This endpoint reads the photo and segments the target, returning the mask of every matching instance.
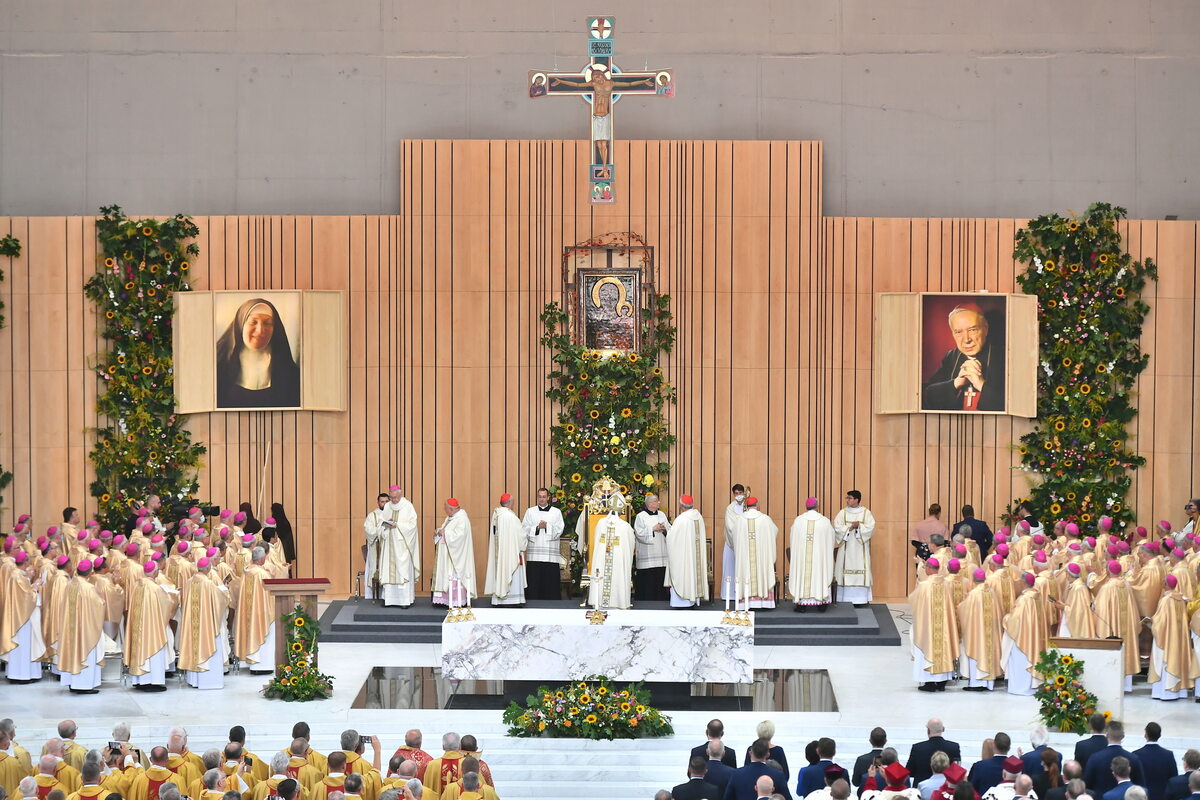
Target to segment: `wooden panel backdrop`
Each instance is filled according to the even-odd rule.
[[[426,541],[441,517],[441,499],[455,494],[473,516],[481,576],[487,515],[501,491],[512,491],[523,505],[552,474],[546,432],[553,411],[543,397],[548,364],[537,317],[545,301],[559,297],[562,248],[608,231],[634,230],[656,248],[658,288],[673,295],[680,333],[678,348],[665,366],[681,397],[670,418],[679,437],[672,491],[694,493],[716,535],[732,481],[748,483],[785,532],[805,496],[815,494],[832,514],[846,488],[859,487],[880,522],[874,548],[877,597],[898,599],[908,591],[908,530],[932,499],[951,509],[971,501],[988,520],[1025,486],[1009,444],[1029,423],[1005,417],[876,416],[871,413],[873,294],[888,291],[1014,291],[1013,220],[822,218],[820,142],[621,142],[617,148],[619,204],[589,206],[582,178],[587,146],[575,141],[407,141],[402,144],[402,209],[398,217],[199,217],[201,256],[192,267],[196,289],[315,288],[349,292],[348,412],[249,412],[194,415],[192,429],[210,449],[200,495],[226,507],[254,497],[264,477],[267,498],[283,501],[296,528],[302,573],[329,576],[336,594],[347,595],[360,564],[361,521],[378,490],[399,481],[417,505]],[[0,462],[17,473],[0,518],[6,529],[16,513],[31,511],[42,529],[69,503],[90,510],[87,426],[95,426],[96,383],[87,365],[101,343],[81,286],[96,264],[95,221],[81,218],[1,218],[0,233],[18,235],[25,247],[0,286],[10,325],[0,333]],[[1148,222],[1124,227],[1131,252],[1156,257],[1162,272],[1143,344],[1153,357],[1140,385],[1137,443],[1151,463],[1136,475],[1132,499],[1142,521],[1181,517],[1181,504],[1195,489],[1197,238],[1196,222]],[[428,584],[432,551],[426,545],[424,583]]]

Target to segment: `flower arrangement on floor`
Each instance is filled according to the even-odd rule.
[[[117,530],[128,514],[131,502],[152,493],[160,495],[166,507],[190,497],[198,488],[197,471],[206,448],[193,442],[184,420],[175,415],[172,321],[175,292],[191,290],[188,284],[189,259],[199,254],[198,245],[188,242],[200,233],[190,218],[180,215],[167,219],[129,220],[118,206],[103,207],[97,226],[100,266],[84,287],[87,297],[99,307],[102,336],[109,342],[109,349],[99,355],[94,368],[103,385],[97,399],[97,410],[109,423],[96,431],[96,442],[89,456],[97,472],[90,491],[99,502],[99,518],[105,527]]]
[[[504,712],[503,721],[510,726],[507,734],[518,737],[543,736],[565,738],[604,739],[655,737],[673,735],[671,718],[650,706],[650,692],[639,683],[618,688],[607,677],[599,676],[552,689],[541,685],[535,695],[528,696],[526,708],[513,701]]]
[[[1034,666],[1035,671],[1043,677],[1043,683],[1036,689],[1035,697],[1039,703],[1039,716],[1045,725],[1063,732],[1071,732],[1082,735],[1088,732],[1088,718],[1096,711],[1097,697],[1082,687],[1082,677],[1084,662],[1053,648],[1042,652]]]
[[[1052,519],[1076,522],[1082,528],[1104,516],[1112,517],[1117,531],[1134,521],[1126,497],[1132,480],[1128,472],[1146,462],[1129,447],[1128,425],[1138,413],[1131,396],[1138,376],[1147,366],[1149,356],[1141,352],[1139,341],[1149,306],[1140,298],[1147,280],[1157,280],[1157,270],[1152,260],[1136,261],[1122,249],[1118,223],[1125,215],[1125,209],[1097,202],[1083,216],[1066,218],[1055,214],[1038,217],[1016,235],[1015,258],[1030,265],[1017,279],[1022,290],[1038,298],[1040,363],[1038,373],[1038,417],[1033,430],[1021,437],[1019,448],[1024,469],[1042,479],[1030,489],[1033,505]]]
[[[318,648],[319,626],[316,620],[307,614],[298,604],[293,612],[281,618],[286,634],[287,663],[276,670],[276,675],[263,690],[266,698],[276,698],[288,701],[306,701],[331,697],[333,678],[319,672],[316,667]]]

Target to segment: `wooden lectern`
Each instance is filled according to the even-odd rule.
[[[286,647],[287,637],[279,619],[292,612],[298,604],[305,612],[314,619],[319,619],[317,604],[318,598],[330,587],[330,581],[325,578],[302,578],[298,579],[267,579],[262,582],[275,601],[274,614],[275,636],[275,661],[277,674],[288,662]],[[316,658],[314,654],[312,667],[317,668]]]
[[[1125,683],[1123,648],[1123,641],[1118,639],[1058,637],[1051,636],[1047,645],[1084,662],[1082,682],[1085,689],[1097,696],[1097,711],[1110,711],[1114,719],[1123,719],[1123,703]]]

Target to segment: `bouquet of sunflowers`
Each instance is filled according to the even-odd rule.
[[[303,701],[328,698],[332,693],[332,677],[320,673],[316,667],[319,627],[316,621],[298,604],[292,613],[284,616],[281,620],[286,631],[286,643],[287,663],[277,670],[276,674],[264,690],[264,695],[269,698],[278,698],[287,701]]]
[[[1081,680],[1084,662],[1053,648],[1042,652],[1034,667],[1035,672],[1042,676],[1044,682],[1036,689],[1035,696],[1039,703],[1039,716],[1045,725],[1063,732],[1071,732],[1082,735],[1088,731],[1088,718],[1096,711],[1097,697],[1083,688]]]
[[[673,729],[670,718],[650,706],[650,693],[640,682],[619,688],[605,677],[596,676],[553,689],[541,685],[535,695],[528,696],[526,707],[512,701],[504,713],[503,720],[509,727],[509,735],[520,737],[540,736],[603,739],[654,737],[672,735]]]

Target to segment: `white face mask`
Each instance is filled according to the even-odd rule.
[[[739,504],[743,503],[744,499],[744,495],[742,494],[738,494],[734,496],[734,498],[735,502]]]

